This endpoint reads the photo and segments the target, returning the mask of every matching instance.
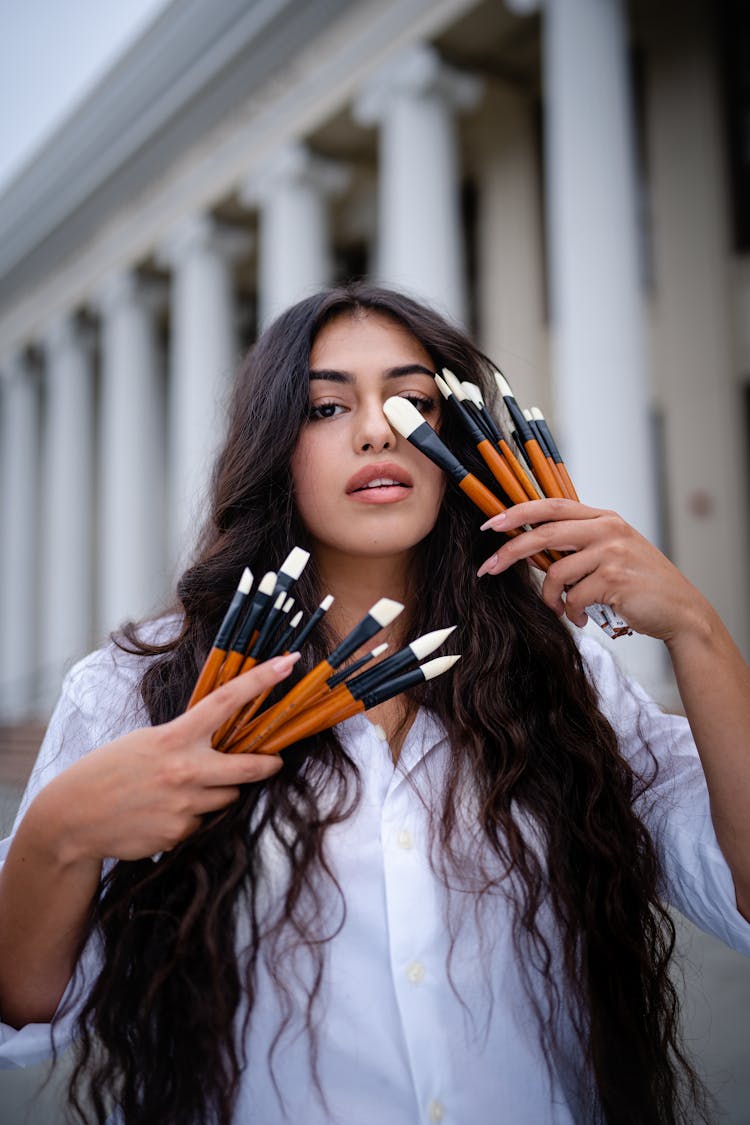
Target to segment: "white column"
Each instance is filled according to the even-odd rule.
[[[0,470],[2,483],[2,547],[0,601],[0,715],[3,721],[16,721],[28,716],[35,701],[35,674],[36,632],[39,622],[39,577],[37,570],[38,467],[39,457],[38,380],[25,359],[19,354],[6,365],[2,387],[2,433]]]
[[[514,87],[497,85],[487,90],[483,111],[483,131],[477,140],[480,156],[477,162],[478,209],[477,220],[477,295],[481,346],[507,375],[524,406],[538,405],[548,414],[551,407],[546,333],[540,172],[531,98]]]
[[[99,474],[99,541],[98,624],[107,633],[127,619],[139,617],[156,608],[165,588],[164,483],[166,464],[163,389],[155,316],[162,294],[147,285],[131,270],[112,277],[97,297],[102,318]]]
[[[349,180],[348,170],[344,166],[312,154],[303,144],[290,144],[278,152],[261,173],[246,183],[241,192],[243,203],[260,205],[259,276],[259,321],[264,329],[277,314],[296,301],[330,284],[332,279],[332,260],[329,234],[328,199],[344,190]]]
[[[49,328],[44,343],[46,358],[46,401],[44,475],[44,513],[41,646],[42,692],[45,705],[55,701],[63,674],[74,659],[83,655],[92,643],[93,589],[94,435],[94,410],[90,338],[71,317],[62,317]]]
[[[467,303],[460,196],[460,169],[456,132],[455,112],[475,106],[482,86],[476,78],[444,65],[434,48],[418,44],[393,59],[366,84],[355,107],[355,116],[362,124],[379,124],[379,231],[377,275],[382,282],[403,289],[428,302],[457,321],[466,321]]]
[[[189,220],[173,233],[161,255],[172,268],[170,382],[168,396],[168,435],[169,457],[168,486],[170,561],[172,566],[183,564],[195,541],[196,533],[206,516],[205,503],[212,463],[225,429],[226,394],[238,357],[235,321],[235,304],[232,269],[234,257],[248,248],[248,238],[224,227],[206,215]]]
[[[551,314],[553,323],[559,440],[581,498],[593,505],[615,509],[653,541],[658,535],[655,498],[656,478],[649,420],[650,393],[639,282],[635,160],[622,0],[555,0],[544,7],[544,93],[546,110],[547,190]],[[621,661],[651,687],[657,685],[663,669],[663,652],[656,642],[631,638],[613,646]]]

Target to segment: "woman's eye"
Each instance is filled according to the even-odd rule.
[[[340,404],[332,402],[323,402],[315,405],[311,405],[308,416],[310,420],[323,419],[334,417],[339,411],[344,409]]]
[[[414,393],[404,393],[401,397],[412,403],[421,414],[426,415],[434,411],[436,407],[436,403],[434,399],[427,396]]]

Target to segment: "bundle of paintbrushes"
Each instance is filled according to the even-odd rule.
[[[530,411],[521,410],[506,379],[495,371],[498,388],[514,428],[511,435],[524,463],[517,456],[497,420],[488,409],[477,386],[468,382],[461,382],[445,368],[441,375],[435,376],[440,391],[458,418],[462,428],[483,459],[499,488],[502,498],[489,489],[459,461],[425,420],[413,404],[401,397],[388,398],[383,408],[392,426],[447,474],[450,480],[488,517],[497,515],[512,505],[546,497],[579,499],[543,414],[536,408]],[[610,606],[595,604],[586,607],[586,614],[612,638],[631,633],[627,624]],[[545,572],[560,555],[552,551],[531,556],[535,565]],[[511,530],[508,535],[517,535],[521,531]]]
[[[249,702],[215,732],[212,741],[216,749],[232,753],[250,752],[277,753],[298,740],[322,731],[447,671],[460,657],[452,654],[419,664],[445,641],[454,626],[425,634],[386,659],[378,660],[389,646],[384,642],[356,659],[350,659],[382,629],[390,625],[403,610],[404,605],[383,597],[334,649],[275,703],[267,705],[270,689]],[[295,600],[288,594],[307,564],[309,553],[295,546],[278,572],[267,572],[252,595],[253,576],[246,567],[193,690],[188,708],[225,682],[277,654],[299,652],[334,600],[328,595],[304,625],[301,611],[289,618]]]

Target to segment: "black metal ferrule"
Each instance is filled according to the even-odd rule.
[[[416,668],[398,676],[384,684],[380,685],[361,699],[366,710],[399,694],[403,691],[426,681],[421,668]]]
[[[558,448],[553,438],[546,420],[542,419],[537,419],[536,424],[539,431],[543,436],[551,455],[556,464],[561,464],[563,460]]]
[[[279,625],[283,619],[284,615],[284,611],[281,607],[277,608],[273,607],[269,612],[261,628],[249,655],[258,661],[262,658],[263,650],[268,644]]]
[[[247,599],[248,594],[236,589],[213,643],[213,647],[226,651],[229,647],[230,639],[238,620],[243,607]]]
[[[352,675],[360,668],[373,659],[373,651],[368,652],[368,653],[342,668],[331,676],[326,682],[328,687],[332,689]]]
[[[417,658],[410,647],[406,646],[390,657],[355,678],[347,684],[350,691],[355,698],[360,699],[374,689],[390,676],[399,673],[416,662]]]
[[[292,653],[300,651],[301,647],[327,611],[319,606],[313,613],[306,624],[302,628],[299,633],[289,651]]]
[[[414,445],[426,456],[448,474],[457,485],[468,475],[468,471],[441,440],[428,423],[421,423],[407,439]]]
[[[534,438],[530,427],[515,399],[511,396],[504,396],[503,400],[510,414],[520,439],[523,443]]]
[[[295,630],[295,626],[289,624],[284,628],[265,659],[270,659],[284,652]]]
[[[328,663],[335,669],[346,660],[360,647],[384,627],[372,616],[368,613],[340,643],[327,658]]]
[[[480,406],[476,403],[472,402],[470,404],[491,440],[496,443],[502,439],[502,431],[489,411],[486,406]]]
[[[232,645],[232,650],[239,653],[245,653],[250,642],[253,632],[260,622],[273,595],[257,592],[249,609],[239,629]]]

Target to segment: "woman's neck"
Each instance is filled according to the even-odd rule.
[[[321,579],[321,594],[333,594],[334,602],[327,616],[328,623],[337,635],[345,636],[380,598],[387,597],[403,603],[407,601],[409,554],[376,558],[343,555],[320,546],[314,552]],[[393,623],[396,631],[399,635],[404,628],[400,618]]]

